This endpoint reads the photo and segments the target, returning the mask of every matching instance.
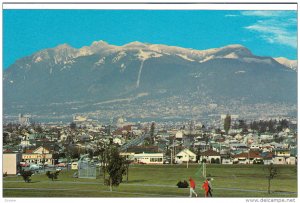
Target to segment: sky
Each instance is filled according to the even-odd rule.
[[[94,41],[104,40],[110,44],[121,45],[135,41],[154,44],[163,44],[201,50],[212,48],[216,48],[232,44],[240,44],[251,50],[253,54],[261,56],[281,57],[285,57],[293,60],[297,59],[297,15],[296,11],[246,11],[214,10],[94,10],[18,10],[8,9],[3,11],[3,68],[6,69],[18,59],[32,54],[38,51],[47,48],[51,48],[66,43],[73,47],[78,48],[89,45]]]

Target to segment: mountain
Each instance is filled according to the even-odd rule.
[[[33,112],[37,114],[43,113],[45,114],[68,109],[73,113],[92,111],[96,110],[107,104],[124,103],[140,103],[151,102],[158,99],[162,101],[173,102],[179,98],[188,99],[188,105],[194,106],[200,101],[204,104],[225,102],[235,100],[252,104],[268,102],[273,103],[288,103],[297,104],[297,74],[295,70],[287,68],[276,60],[270,57],[254,56],[250,50],[241,45],[229,45],[224,47],[205,50],[198,50],[164,45],[134,42],[121,46],[111,45],[103,41],[97,41],[88,46],[77,49],[67,44],[60,45],[56,47],[43,50],[18,60],[3,72],[3,98],[5,114],[12,114]]]
[[[297,60],[290,60],[286,58],[282,57],[277,57],[279,58],[274,58],[277,62],[287,67],[288,68],[292,69],[293,70],[297,71],[298,64]]]

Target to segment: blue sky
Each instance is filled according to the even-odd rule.
[[[134,41],[146,42],[156,44],[163,44],[203,50],[204,49],[221,47],[230,44],[241,44],[248,47],[255,55],[277,57],[282,56],[291,59],[297,59],[297,15],[296,11],[244,11],[190,10],[186,11],[176,10],[171,11],[162,10],[55,10],[3,10],[3,67],[6,68],[18,59],[32,54],[42,49],[54,47],[60,44],[66,43],[76,48],[89,45],[94,41],[104,40],[110,44],[121,45]]]

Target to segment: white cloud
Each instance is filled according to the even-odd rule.
[[[225,17],[238,17],[239,15],[232,14],[229,14],[225,15]]]
[[[292,13],[296,13],[293,11],[288,11],[290,12],[284,11],[277,11],[279,10],[273,11],[261,11],[257,10],[259,11],[242,11],[241,14],[245,16],[249,16],[266,17],[278,17],[287,16],[291,14]]]
[[[274,44],[280,44],[292,47],[297,49],[297,21],[296,17],[295,12],[279,11],[243,11],[242,15],[250,16],[254,16],[258,19],[254,24],[244,27],[246,29],[257,33],[259,37],[269,43]]]

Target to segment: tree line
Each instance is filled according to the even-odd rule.
[[[289,128],[290,124],[289,120],[284,119],[280,120],[273,119],[269,120],[251,121],[252,122],[248,123],[244,120],[239,120],[233,123],[232,122],[231,117],[229,114],[225,116],[224,123],[224,130],[227,135],[230,129],[230,128],[235,129],[242,129],[242,132],[245,133],[249,132],[250,129],[252,132],[265,133],[267,132],[272,133],[278,133],[283,131],[284,129]]]

